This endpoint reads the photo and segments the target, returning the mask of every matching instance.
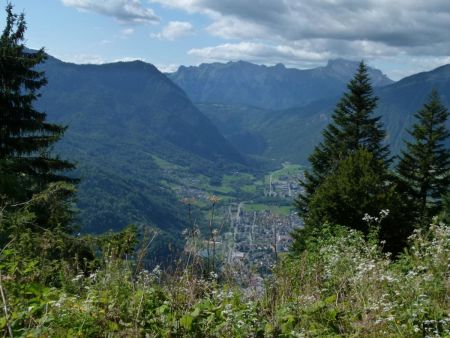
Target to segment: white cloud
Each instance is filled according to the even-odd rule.
[[[450,45],[447,34],[450,30],[450,1],[446,0],[323,0],[286,0],[280,1],[266,0],[152,0],[165,6],[207,15],[212,22],[206,30],[212,35],[228,40],[237,40],[241,43],[226,44],[191,50],[191,55],[213,59],[223,59],[220,53],[239,58],[253,57],[249,60],[282,57],[293,63],[306,62],[318,56],[331,55],[342,57],[362,58],[369,59],[374,58],[435,57],[440,58],[450,55]]]
[[[390,58],[398,53],[397,49],[365,41],[345,42],[347,41],[333,42],[322,40],[310,40],[287,42],[284,44],[274,44],[258,42],[251,42],[227,43],[215,46],[200,48],[196,48],[189,50],[188,54],[192,56],[201,62],[221,62],[243,60],[261,64],[271,65],[279,63],[283,63],[288,66],[299,68],[307,68],[324,65],[328,59],[343,58],[358,61],[362,60],[371,61],[378,59]]]
[[[171,73],[177,71],[177,70],[179,67],[179,65],[175,64],[158,64],[154,66],[161,72],[164,73]]]
[[[152,0],[169,6],[190,11],[209,13],[214,22],[209,29],[215,34],[226,38],[241,37],[243,33],[256,38],[265,37],[280,38],[291,41],[307,39],[365,40],[376,42],[381,42],[393,46],[415,46],[426,45],[444,40],[450,27],[450,4],[448,0],[399,0],[395,1],[387,0],[286,0],[282,1],[264,0],[245,1],[239,0]],[[243,32],[249,25],[253,28],[250,32]],[[268,32],[272,35],[262,35]]]
[[[320,63],[336,56],[326,51],[314,52],[307,48],[295,47],[287,45],[276,45],[276,46],[259,43],[249,42],[242,42],[234,44],[223,44],[218,46],[195,49],[191,49],[188,53],[201,59],[207,62],[212,62],[245,60],[257,63],[265,63],[272,64],[282,62],[288,65],[302,66],[306,66],[311,64]]]
[[[135,33],[135,31],[134,29],[129,27],[130,28],[125,28],[121,30],[119,37],[125,39],[127,39]]]
[[[163,28],[161,32],[156,34],[152,34],[152,38],[153,37],[163,40],[168,40],[172,41],[190,35],[194,33],[194,28],[191,23],[187,22],[179,21],[171,21]]]
[[[129,36],[133,34],[135,30],[132,28],[126,28],[124,29],[123,29],[121,33],[122,33],[123,36]]]
[[[141,23],[154,23],[159,22],[159,19],[151,8],[144,7],[140,0],[62,0],[63,4],[67,6],[74,7],[80,10],[95,12],[104,15],[113,17],[123,23],[132,23],[136,24]]]
[[[55,55],[58,59],[63,60],[63,61],[78,64],[103,64],[107,62],[102,56],[94,54],[74,54],[76,55],[62,56]]]
[[[147,62],[145,58],[137,57],[133,57],[125,56],[127,57],[122,57],[114,60],[111,62],[129,62],[138,61]]]

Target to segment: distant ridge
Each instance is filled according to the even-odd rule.
[[[274,110],[285,109],[310,103],[320,99],[340,95],[345,89],[347,84],[357,69],[359,62],[338,59],[329,61],[326,66],[312,69],[302,70],[291,68],[287,68],[282,64],[271,66],[258,65],[243,61],[223,63],[202,64],[197,67],[192,66],[188,67],[182,66],[175,72],[166,75],[186,92],[193,102],[199,103],[243,104],[265,109]],[[375,86],[384,86],[394,83],[379,70],[370,68],[369,73]]]
[[[289,161],[308,165],[307,159],[313,148],[321,139],[321,132],[328,123],[341,94],[319,99],[304,105],[275,111],[257,109],[244,105],[222,104],[199,104],[200,109],[211,118],[234,146],[244,150],[249,153],[280,161]],[[381,115],[387,132],[387,140],[390,144],[393,155],[398,154],[403,145],[403,140],[410,138],[406,130],[411,127],[414,120],[414,113],[420,109],[433,88],[438,90],[444,104],[450,108],[450,65],[444,65],[433,70],[416,74],[382,87],[375,88],[375,93],[379,98],[376,114]],[[343,69],[341,61],[331,61],[327,67],[335,68],[336,62],[341,64],[337,69]]]

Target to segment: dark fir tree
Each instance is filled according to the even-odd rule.
[[[450,224],[450,192],[443,196],[442,199],[442,209],[439,215],[439,220],[447,224]]]
[[[5,222],[1,222],[0,234],[3,241],[8,236],[18,235],[26,231],[41,231],[45,229],[59,229],[66,232],[70,230],[69,222],[72,215],[70,204],[74,191],[73,180],[65,176],[64,172],[75,167],[72,163],[51,155],[51,146],[61,138],[66,128],[46,121],[46,114],[35,109],[34,104],[39,96],[38,90],[46,84],[46,78],[36,67],[45,60],[46,55],[43,49],[36,52],[29,51],[24,45],[24,34],[26,30],[26,22],[23,14],[18,15],[13,12],[13,6],[9,3],[6,7],[6,25],[0,37],[0,208],[3,212],[14,214],[17,208],[26,208],[27,222],[27,229],[20,229],[11,222],[11,228],[7,227]]]
[[[18,199],[29,198],[31,194],[42,190],[49,183],[67,178],[60,174],[65,170],[73,168],[73,164],[50,155],[50,147],[63,136],[65,127],[47,122],[45,113],[37,111],[33,105],[35,101],[39,96],[38,90],[47,83],[43,73],[36,70],[36,66],[45,61],[46,55],[43,49],[33,53],[24,47],[24,34],[26,30],[26,22],[23,14],[18,15],[13,12],[13,6],[9,3],[6,8],[6,25],[0,38],[0,169],[2,173],[2,178],[0,182],[0,193]]]
[[[323,132],[323,140],[315,149],[310,158],[311,170],[306,172],[305,179],[301,183],[305,191],[296,201],[300,216],[305,220],[305,228],[294,232],[294,251],[304,249],[304,244],[314,233],[314,228],[319,227],[326,223],[343,225],[362,231],[368,235],[370,231],[368,224],[363,219],[366,214],[372,217],[378,217],[381,210],[389,210],[389,215],[377,224],[379,238],[386,241],[385,249],[394,253],[401,252],[412,229],[409,215],[410,205],[400,196],[397,183],[393,181],[389,168],[391,161],[388,146],[384,144],[385,134],[380,118],[373,116],[377,103],[367,72],[367,68],[362,61],[356,74],[348,85],[348,90],[337,105],[330,123]]]
[[[366,64],[362,61],[355,75],[348,85],[348,90],[337,105],[332,117],[332,121],[323,132],[323,140],[315,149],[309,159],[311,166],[311,170],[305,173],[305,179],[300,183],[305,192],[298,197],[296,204],[303,218],[308,213],[310,197],[329,174],[335,170],[340,162],[359,149],[363,148],[371,152],[376,160],[382,161],[383,165],[387,167],[390,161],[388,146],[384,144],[385,132],[379,117],[374,117],[373,113],[378,99],[374,95]]]
[[[449,192],[450,176],[450,149],[447,148],[445,142],[450,134],[446,127],[446,123],[449,113],[447,109],[441,102],[437,91],[433,90],[423,108],[415,114],[416,122],[409,133],[413,138],[411,142],[406,142],[406,149],[401,152],[400,159],[397,167],[397,171],[401,179],[408,188],[408,195],[416,209],[417,222],[422,225],[426,225],[430,221],[432,217],[438,214],[442,205],[442,198]]]
[[[367,233],[369,231],[367,222],[361,221],[366,213],[376,217],[381,209],[389,209],[386,196],[389,192],[385,183],[388,178],[388,173],[383,167],[383,163],[375,159],[372,153],[360,147],[360,150],[356,151],[340,162],[335,171],[328,176],[326,178],[311,197],[310,202],[310,211],[308,214],[308,224],[318,224],[327,223],[344,225]]]
[[[390,174],[383,161],[375,158],[373,154],[364,148],[360,148],[341,161],[334,172],[328,175],[310,198],[309,211],[305,220],[309,232],[326,223],[346,226],[361,231],[367,235],[371,234],[371,226],[374,226],[372,234],[380,235],[379,240],[386,240],[385,249],[393,253],[399,253],[406,243],[407,237],[411,234],[412,228],[408,206],[399,192],[395,183],[391,183]],[[297,247],[301,247],[302,238],[309,234],[301,231],[294,235]]]

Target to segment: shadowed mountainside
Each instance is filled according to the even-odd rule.
[[[100,65],[77,65],[62,62],[50,56],[42,67],[49,81],[38,103],[39,108],[47,112],[49,120],[68,125],[68,130],[57,148],[59,153],[78,162],[78,169],[75,175],[81,178],[77,205],[84,231],[99,233],[109,229],[119,229],[130,223],[156,225],[172,236],[184,226],[186,215],[180,215],[183,209],[173,191],[159,183],[164,177],[164,171],[158,164],[154,157],[166,159],[189,168],[194,173],[200,173],[213,177],[230,167],[244,167],[246,159],[230,145],[217,129],[191,102],[185,93],[152,65],[137,61]]]
[[[262,66],[242,61],[236,62],[204,64],[197,67],[180,67],[177,72],[168,74],[168,77],[181,87],[189,96],[194,103],[242,104],[270,110],[279,110],[308,104],[317,100],[340,95],[345,89],[347,83],[355,72],[360,63],[341,59],[331,61],[324,67],[303,70],[288,68],[281,64],[274,66]],[[369,73],[376,86],[383,86],[394,82],[377,69],[369,68]]]
[[[307,159],[313,148],[321,139],[321,132],[328,123],[340,95],[336,95],[321,99],[302,106],[294,107],[287,109],[270,111],[242,105],[224,104],[198,104],[199,108],[214,122],[234,146],[241,149],[249,154],[266,157],[280,161],[289,161],[307,165]],[[397,154],[403,146],[403,140],[409,137],[407,130],[412,125],[414,118],[414,113],[420,109],[433,88],[438,90],[444,103],[450,108],[450,65],[446,65],[433,70],[413,75],[387,86],[375,88],[375,93],[379,98],[378,107],[375,114],[381,114],[393,154]]]

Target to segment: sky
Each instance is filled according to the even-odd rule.
[[[240,60],[269,65],[282,63],[289,67],[304,69],[325,65],[329,59],[343,58],[353,60],[364,60],[372,66],[380,69],[392,79],[397,80],[412,74],[429,70],[450,62],[450,0],[175,0],[12,0],[16,12],[24,12],[28,26],[26,34],[27,46],[31,48],[45,47],[48,53],[64,61],[79,63],[101,63],[139,59],[154,64],[163,72],[175,71],[179,65],[197,65],[201,63],[235,61]],[[0,20],[4,23],[5,14],[2,10]],[[1,0],[5,6],[8,0]]]

